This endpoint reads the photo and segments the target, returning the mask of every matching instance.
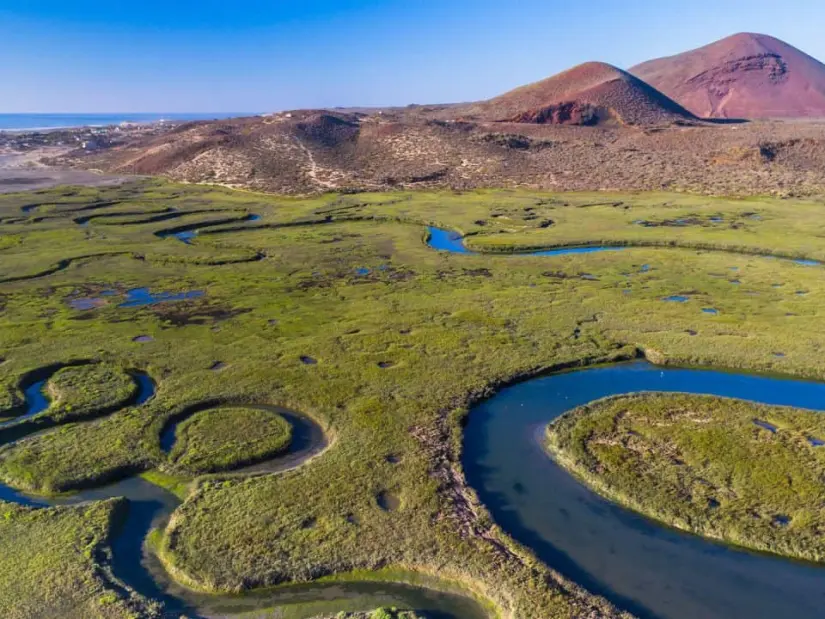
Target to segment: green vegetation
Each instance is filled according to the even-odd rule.
[[[379,608],[371,612],[340,612],[333,615],[327,615],[317,619],[427,619],[425,615],[420,614],[414,611],[409,611],[399,610],[395,608]]]
[[[525,212],[517,209],[501,209],[496,221],[505,234],[488,234],[486,228],[471,230],[480,234],[469,237],[468,246],[481,251],[503,252],[571,245],[596,245],[673,246],[792,257],[825,258],[825,251],[810,235],[813,229],[823,231],[825,226],[821,221],[821,202],[812,200],[794,201],[792,209],[782,200],[755,198],[732,200],[707,199],[694,196],[651,193],[621,196],[608,194],[599,199],[593,199],[591,194],[575,194],[548,200],[548,204],[539,210],[527,211],[526,217],[537,216],[553,222],[551,226],[536,230],[530,225],[535,219],[524,222]]]
[[[176,496],[181,500],[185,500],[191,489],[191,479],[174,475],[154,469],[139,474],[142,478],[151,483],[167,490]]]
[[[422,617],[413,611],[400,611],[394,608],[379,608],[369,614],[369,619],[422,619]]]
[[[594,241],[696,244],[823,258],[817,202],[767,199],[729,200],[676,195],[544,194],[516,191],[369,194],[293,199],[143,180],[117,188],[73,189],[0,196],[0,216],[21,219],[0,224],[1,231],[20,240],[0,249],[0,384],[11,390],[32,370],[77,359],[98,361],[104,368],[144,368],[157,384],[157,395],[145,404],[32,436],[0,450],[0,479],[15,487],[40,492],[64,491],[170,465],[159,444],[162,428],[194,407],[276,405],[313,415],[336,441],[324,454],[294,471],[255,477],[212,477],[197,481],[157,543],[176,580],[200,589],[230,591],[390,566],[443,576],[496,603],[502,617],[570,617],[614,613],[606,604],[564,581],[496,527],[460,476],[461,420],[472,402],[496,385],[555,366],[615,359],[645,349],[658,361],[736,367],[825,378],[822,269],[759,256],[680,248],[639,247],[612,252],[545,257],[447,254],[424,245],[426,222],[465,232],[472,246],[522,247]],[[177,226],[174,220],[82,226],[72,223],[80,208],[100,203],[100,212],[144,220],[161,206],[187,213],[185,225],[222,219],[225,211],[260,214],[261,220],[206,227],[190,245],[154,233]],[[136,307],[119,307],[128,290],[140,287],[172,292],[203,290],[201,298]],[[632,222],[689,219],[692,213],[709,225],[643,226]],[[75,309],[69,301],[114,291],[92,309]],[[153,477],[182,496],[188,480]],[[396,509],[382,509],[378,496],[398,497]],[[661,301],[675,293],[687,296],[685,304]],[[19,207],[43,203],[25,215]],[[599,201],[623,206],[585,206]]]
[[[499,616],[490,602],[457,583],[419,572],[412,572],[401,569],[382,569],[369,571],[358,571],[319,578],[308,586],[319,591],[336,591],[340,597],[333,599],[324,595],[308,596],[306,586],[288,584],[271,588],[272,591],[284,591],[288,595],[314,599],[310,601],[290,601],[274,609],[244,613],[240,617],[259,617],[271,610],[274,616],[285,619],[371,619],[374,612],[396,613],[408,619],[426,619],[436,614],[440,617],[448,607],[455,617],[477,617],[486,610],[491,618]],[[435,591],[440,595],[441,612],[408,610],[416,605],[415,598],[419,595],[422,604],[430,608]],[[397,584],[406,589],[405,595],[420,589],[407,603],[390,603],[387,598],[392,596]],[[351,586],[358,587],[354,591]]]
[[[83,506],[33,509],[0,502],[0,602],[0,615],[8,619],[27,619],[31,617],[50,617],[118,619],[155,616],[157,610],[154,605],[122,589],[122,585],[114,582],[106,567],[108,537],[117,511],[126,507],[117,499]]]
[[[549,446],[560,462],[590,485],[612,499],[673,526],[759,550],[775,552],[815,561],[825,560],[825,544],[821,535],[825,522],[825,487],[821,484],[825,471],[825,450],[811,443],[813,438],[825,436],[825,417],[820,413],[787,408],[762,406],[742,401],[692,395],[646,394],[612,398],[570,412],[548,427]]]
[[[174,466],[192,475],[231,470],[270,458],[287,449],[291,440],[292,430],[290,424],[278,414],[265,410],[234,407],[229,407],[198,412],[177,426],[174,445],[169,457]]]
[[[0,419],[14,416],[14,413],[20,409],[21,402],[20,398],[10,386],[5,388],[0,387]]]
[[[13,443],[0,450],[0,479],[13,487],[40,494],[54,494],[89,487],[125,476],[133,472],[150,468],[149,447],[146,432],[151,420],[139,409],[125,409],[98,422],[68,424],[58,429]]]
[[[76,421],[106,410],[114,410],[125,405],[137,392],[137,386],[133,377],[123,370],[103,364],[91,364],[63,368],[54,374],[47,383],[47,389],[53,400],[48,416],[57,422]]]

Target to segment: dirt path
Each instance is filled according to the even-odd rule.
[[[308,175],[315,184],[328,189],[336,189],[339,187],[336,184],[330,181],[326,181],[318,177],[318,173],[321,168],[316,161],[312,153],[301,141],[298,137],[294,137],[295,141],[301,150],[304,152],[308,159],[309,165]]]

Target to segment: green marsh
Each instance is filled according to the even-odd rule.
[[[825,377],[821,299],[825,286],[821,269],[758,254],[825,259],[816,222],[822,203],[771,199],[725,200],[673,194],[605,195],[556,195],[517,191],[367,194],[296,199],[146,180],[116,188],[69,188],[0,197],[0,358],[0,399],[7,412],[20,398],[20,380],[31,370],[76,359],[94,360],[98,367],[145,371],[157,384],[156,396],[140,406],[122,408],[96,419],[64,417],[65,424],[1,448],[0,478],[12,487],[43,493],[62,492],[169,465],[159,439],[168,421],[197,406],[277,405],[312,415],[336,441],[326,452],[303,467],[282,474],[197,480],[158,542],[164,562],[180,583],[207,591],[233,591],[390,566],[451,579],[494,604],[502,617],[569,617],[616,611],[549,569],[500,530],[464,483],[460,468],[461,420],[474,400],[490,394],[492,387],[555,365],[612,359],[644,348],[661,363],[678,362]],[[433,251],[423,243],[427,224],[464,232],[470,247],[497,250],[604,242],[637,245],[617,252],[551,257],[485,255],[461,256]],[[15,595],[2,600],[11,615],[38,597],[38,567],[29,559],[12,563],[13,553],[0,560],[0,571],[19,571]],[[105,406],[103,392],[67,379],[60,406],[86,411]],[[143,287],[172,294],[203,290],[201,297],[123,308],[129,290]],[[209,428],[190,444],[192,475],[204,470],[198,452],[216,453],[208,436],[226,429]],[[190,246],[156,232],[204,223]],[[162,208],[178,208],[182,217],[148,221]],[[101,383],[114,382],[104,398],[120,397],[114,374]],[[50,524],[35,522],[30,535],[47,535]],[[382,509],[378,496],[397,497],[394,509]],[[83,605],[100,597],[93,588],[82,589]],[[43,550],[47,561],[58,561],[65,549]],[[77,225],[72,218],[97,213],[108,215]],[[91,575],[93,568],[75,555],[77,570]],[[689,224],[644,226],[638,221],[661,223],[683,219]],[[683,304],[661,301],[673,294],[687,297]],[[85,529],[68,521],[77,535]]]

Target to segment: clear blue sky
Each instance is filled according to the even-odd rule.
[[[485,98],[589,60],[602,60],[625,68],[646,59],[680,52],[742,30],[775,35],[819,58],[825,60],[825,2],[810,0],[737,0],[589,0],[584,2],[547,0],[303,0],[283,1],[143,0],[1,0],[0,5],[0,112],[258,112],[307,107],[398,104],[464,101]]]

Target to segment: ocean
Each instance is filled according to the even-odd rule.
[[[32,114],[6,114],[0,113],[0,131],[7,130],[17,131],[21,130],[50,129],[89,126],[103,126],[119,124],[125,122],[144,123],[162,120],[178,121],[193,120],[210,120],[255,115],[250,113],[129,113],[74,114],[66,113]]]

